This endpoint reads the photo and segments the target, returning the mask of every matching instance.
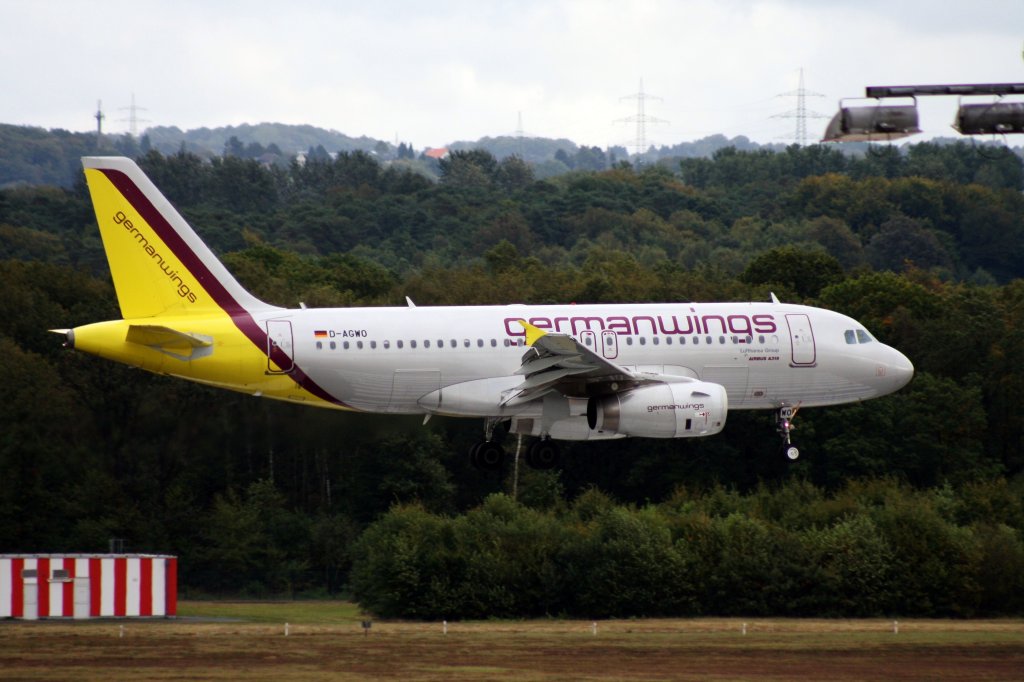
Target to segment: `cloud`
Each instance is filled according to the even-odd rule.
[[[336,3],[324,0],[202,2],[198,0],[86,3],[62,1],[0,0],[5,19],[0,29],[0,59],[23,66],[0,73],[0,121],[89,130],[96,99],[104,99],[110,129],[126,129],[118,120],[133,91],[152,123],[186,128],[266,121],[314,124],[352,134],[413,141],[419,146],[514,132],[521,111],[526,131],[599,145],[628,142],[635,131],[614,121],[636,114],[636,100],[619,99],[637,91],[641,77],[648,92],[663,99],[647,101],[647,113],[672,123],[649,127],[649,139],[666,145],[716,132],[768,141],[790,133],[795,122],[770,116],[795,108],[795,100],[775,96],[796,89],[799,69],[804,67],[807,87],[827,96],[808,100],[808,106],[830,114],[839,98],[859,95],[867,84],[1020,80],[1020,26],[1024,24],[1024,3],[1014,0],[980,0],[955,7],[914,0],[896,3],[879,0],[653,0],[623,1],[543,0]]]

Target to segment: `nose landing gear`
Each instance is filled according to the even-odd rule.
[[[799,404],[795,407],[789,406],[784,406],[780,408],[777,414],[776,428],[783,440],[783,449],[788,459],[795,460],[799,458],[800,453],[798,448],[791,443],[791,431],[795,428],[792,423],[799,409]]]

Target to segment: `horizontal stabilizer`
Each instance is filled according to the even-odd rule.
[[[130,325],[126,338],[126,342],[147,346],[181,360],[190,360],[209,355],[212,350],[213,341],[212,337],[188,332],[183,332],[159,325]]]

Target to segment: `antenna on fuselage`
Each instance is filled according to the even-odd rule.
[[[776,295],[775,296],[774,292],[770,292],[771,302],[775,304],[780,304],[780,302]]]
[[[406,296],[405,299],[409,308],[414,308],[417,306],[415,304],[409,296]]]

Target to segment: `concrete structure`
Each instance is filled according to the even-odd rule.
[[[30,620],[41,618],[150,617],[172,617],[176,615],[177,597],[177,557],[162,555],[111,554],[0,554],[0,618],[16,618]]]

